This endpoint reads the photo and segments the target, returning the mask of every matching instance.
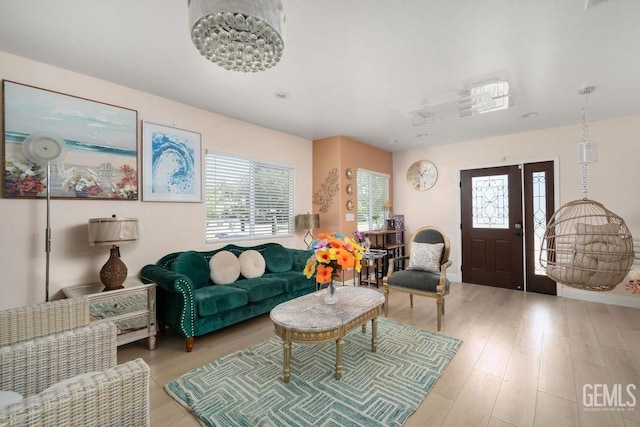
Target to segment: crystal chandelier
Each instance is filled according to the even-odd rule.
[[[281,57],[284,49],[284,33],[285,15],[281,2],[277,0],[189,0],[189,14],[192,41],[201,54],[209,60],[228,70],[247,72],[255,72],[265,70],[277,64]]]

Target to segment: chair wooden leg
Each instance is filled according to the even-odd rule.
[[[384,305],[384,316],[387,317],[388,315],[388,309],[389,305],[388,301],[389,297],[389,290],[388,286],[384,286],[383,284],[383,292],[385,300]]]
[[[442,316],[444,311],[444,300],[442,296],[438,295],[436,299],[437,307],[437,330],[440,331],[441,329]]]
[[[187,352],[192,352],[194,344],[195,338],[193,337],[189,338],[185,338],[185,347]]]
[[[409,294],[410,298],[410,307],[413,308],[413,294]]]

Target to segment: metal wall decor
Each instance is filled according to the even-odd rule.
[[[322,185],[321,183],[320,189],[314,192],[312,200],[313,204],[320,205],[319,211],[323,213],[327,212],[333,201],[333,199],[340,189],[338,178],[338,169],[336,168],[331,169]]]

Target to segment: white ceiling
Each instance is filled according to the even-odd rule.
[[[578,123],[585,100],[577,91],[587,84],[597,88],[588,98],[588,120],[640,114],[640,0],[609,0],[585,11],[585,0],[282,0],[287,18],[285,52],[280,64],[256,75],[225,71],[201,57],[189,39],[187,0],[4,0],[0,9],[0,50],[47,63],[312,140],[341,134],[390,151],[402,151],[427,146]],[[495,77],[509,81],[516,105],[508,110],[416,127],[393,111],[416,105],[433,96]],[[286,100],[276,97],[276,91],[291,94]],[[537,112],[538,116],[523,120],[523,114]],[[427,138],[415,136],[427,132]]]

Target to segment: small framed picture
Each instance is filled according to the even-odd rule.
[[[202,162],[201,133],[200,133],[154,123],[142,121],[143,139],[143,176],[142,201],[179,202],[202,202],[202,180],[201,176]]]

